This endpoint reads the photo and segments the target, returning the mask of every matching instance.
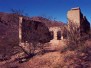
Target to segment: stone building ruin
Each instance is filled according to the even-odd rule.
[[[66,28],[69,29],[69,24],[71,27],[71,24],[75,24],[74,25],[78,27],[76,28],[80,28],[81,35],[83,33],[84,33],[88,34],[90,29],[90,24],[86,18],[85,15],[84,17],[79,7],[77,8],[73,8],[67,12],[68,24],[67,22]],[[49,43],[51,43],[53,45],[61,45],[58,43],[62,42],[60,41],[65,39],[65,37],[63,31],[62,26],[58,27],[57,26],[55,27],[49,27],[49,32],[50,30],[51,37],[50,41],[46,42]],[[22,22],[22,17],[20,17],[19,20],[19,33],[20,45],[24,45],[29,42],[23,42],[22,44],[22,27],[21,29],[22,25],[21,26]],[[42,22],[37,22],[40,23]],[[25,23],[26,23],[26,22],[25,21]],[[64,26],[63,25],[63,27],[64,27]],[[27,28],[27,27],[26,26],[26,28]],[[30,33],[31,33],[31,32],[30,31]],[[67,35],[66,34],[66,36],[67,36]]]
[[[58,45],[59,44],[62,39],[63,41],[63,35],[61,27],[50,27],[49,30],[52,34],[52,39],[50,41],[51,44],[54,45]]]
[[[84,15],[83,17],[83,15],[80,8],[78,7],[76,8],[72,8],[72,9],[68,11],[67,15],[68,21],[68,26],[74,24],[72,25],[79,27],[77,28],[81,28],[80,29],[81,34],[84,33],[88,34],[90,29],[90,24],[86,18]]]
[[[50,33],[48,27],[43,23],[42,22],[38,22],[38,21],[33,21],[34,20],[26,19],[22,17],[19,17],[19,45],[22,46],[27,51],[27,50],[29,51],[30,50],[30,46],[32,46],[33,44],[38,44],[39,43],[43,44],[46,43],[50,41]],[[29,49],[29,50],[28,50]]]
[[[62,30],[61,27],[51,27],[50,26],[49,31],[53,33],[53,39],[51,40],[62,40],[63,38],[62,34]]]

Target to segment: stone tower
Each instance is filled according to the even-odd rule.
[[[80,32],[83,33],[88,33],[90,29],[90,24],[86,18],[84,15],[83,17],[83,15],[80,8],[78,7],[76,8],[72,8],[72,9],[68,11],[67,15],[68,21],[68,25],[72,24],[76,25],[78,25],[76,26],[80,28]]]

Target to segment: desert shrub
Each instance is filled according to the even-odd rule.
[[[85,31],[81,28],[82,27],[77,24],[78,23],[73,23],[70,19],[69,22],[66,28],[65,29],[66,33],[67,31],[67,41],[65,42],[67,46],[63,48],[65,49],[63,50],[70,50],[74,51],[75,50],[79,50],[79,49],[83,51],[85,49],[86,51],[85,47],[86,49],[85,45],[85,41],[89,39],[89,32],[85,33],[86,32],[82,32]]]
[[[89,34],[83,33],[81,33],[80,28],[78,26],[71,23],[72,24],[67,26],[69,27],[66,29],[67,31],[68,40],[64,43],[66,43],[66,46],[62,48],[61,53],[64,54],[65,53],[64,57],[64,61],[62,62],[65,62],[63,66],[63,68],[66,66],[68,68],[90,68],[91,66],[90,67],[91,59],[89,59],[91,56],[91,51],[90,53],[91,49],[90,51],[91,47],[90,48],[88,44],[86,44],[86,42],[89,38]],[[70,52],[74,52],[75,53],[70,53]]]

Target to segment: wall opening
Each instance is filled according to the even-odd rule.
[[[50,36],[51,40],[54,38],[54,34],[53,31],[50,31],[51,36],[50,34],[51,38]]]
[[[61,40],[61,31],[58,31],[57,34],[57,40]]]

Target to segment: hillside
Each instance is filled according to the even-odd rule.
[[[46,23],[44,24],[48,27],[59,26],[65,25],[63,22],[52,20],[48,18],[46,18],[39,16],[35,16],[29,19],[31,19],[32,20],[41,22]]]
[[[17,52],[18,50],[16,50],[17,49],[17,47],[15,48],[15,46],[17,46],[18,42],[17,41],[18,40],[18,19],[17,18],[18,16],[15,17],[15,15],[14,14],[9,14],[9,13],[0,13],[0,60],[2,58],[2,53],[4,57],[9,56],[14,52],[14,50]],[[14,49],[15,48],[15,49]],[[19,48],[18,48],[19,49]]]

